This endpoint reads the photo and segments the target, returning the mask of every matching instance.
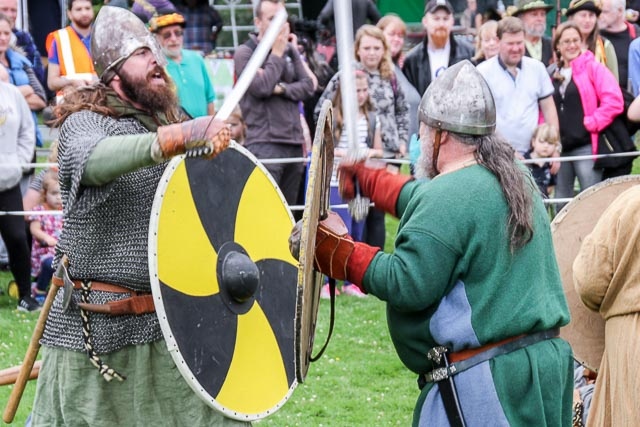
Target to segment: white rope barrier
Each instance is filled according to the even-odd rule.
[[[571,162],[585,160],[593,160],[611,157],[635,157],[640,156],[640,152],[634,150],[633,152],[598,155],[591,155],[560,157],[554,157],[542,159],[525,159],[520,161],[525,164],[531,164],[541,160],[552,162]],[[303,163],[309,163],[309,157],[294,157],[292,158],[284,158],[258,159],[262,164],[280,164]],[[13,215],[21,216],[56,215],[62,215],[62,211],[0,211],[0,216]],[[549,198],[542,200],[546,205],[568,203],[573,198]],[[45,167],[57,167],[58,163],[27,163],[21,165],[26,168]],[[410,164],[411,160],[406,158],[390,159],[375,159],[387,163],[395,163]],[[304,210],[304,205],[293,205],[289,207],[292,211],[299,211]],[[330,208],[337,209],[347,209],[347,204],[340,204],[336,205],[331,205]]]
[[[532,159],[524,159],[520,161],[524,164],[531,164],[541,160],[544,160],[550,162],[569,162],[585,160],[593,160],[612,157],[635,157],[640,156],[640,151],[633,151],[633,152],[609,154],[597,155],[567,156],[569,157],[556,157]],[[309,163],[310,159],[307,157],[294,157],[292,158],[283,158],[257,159],[264,164],[279,164],[302,163]],[[412,160],[405,158],[399,158],[395,159],[389,158],[374,159],[386,163],[397,163],[410,164]],[[26,163],[21,165],[26,168],[43,167],[51,167],[58,166],[57,163]]]

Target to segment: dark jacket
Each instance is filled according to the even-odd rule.
[[[542,37],[542,48],[541,61],[546,67],[550,65],[552,61],[553,52],[552,49],[552,43],[551,38],[547,37]],[[531,57],[529,51],[525,47],[525,55]]]
[[[302,144],[304,140],[300,119],[299,101],[303,101],[314,94],[313,82],[307,73],[297,50],[290,45],[282,58],[270,53],[262,67],[263,72],[257,74],[252,81],[247,91],[239,103],[247,128],[245,144],[266,143]],[[239,46],[236,51],[234,56],[235,74],[240,76],[257,46],[257,41],[255,35],[250,35],[250,40]],[[273,95],[274,88],[279,83],[284,83],[287,88],[282,95]]]
[[[352,0],[352,17],[353,33],[355,34],[358,29],[369,21],[374,25],[380,20],[381,15],[375,4],[372,0]],[[327,2],[319,14],[317,20],[318,24],[329,29],[333,33],[335,33],[335,21],[333,0],[328,0]]]
[[[431,82],[431,72],[427,46],[427,37],[425,36],[424,40],[409,51],[405,59],[402,70],[409,81],[418,91],[418,93],[422,96]],[[457,63],[465,59],[470,59],[474,54],[475,48],[469,43],[461,38],[450,35],[451,50],[450,51],[449,66]]]

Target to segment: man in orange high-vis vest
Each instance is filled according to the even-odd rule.
[[[49,88],[61,96],[66,88],[83,86],[91,83],[97,79],[90,53],[91,28],[94,14],[91,0],[69,0],[68,5],[67,16],[72,24],[65,28],[50,33],[47,38],[47,47],[49,64],[48,69],[48,78],[47,83]]]

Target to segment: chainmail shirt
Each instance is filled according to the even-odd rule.
[[[63,253],[69,257],[69,276],[75,280],[91,280],[115,284],[137,291],[151,292],[147,256],[149,219],[157,185],[166,166],[162,164],[144,168],[123,175],[107,185],[92,187],[82,185],[80,181],[88,159],[95,146],[104,138],[110,136],[149,133],[135,118],[114,118],[88,111],[71,114],[63,123],[59,137],[59,176],[64,209],[64,226],[56,251],[56,266]],[[125,346],[147,343],[161,339],[162,335],[156,314],[112,316],[89,312],[95,351],[100,354],[113,352]],[[77,304],[80,300],[80,290],[74,290],[71,304],[65,313],[62,309],[63,290],[59,291],[53,304],[41,342],[45,345],[79,351],[85,351],[82,333],[82,322]],[[101,304],[129,297],[131,294],[91,291],[89,303]]]

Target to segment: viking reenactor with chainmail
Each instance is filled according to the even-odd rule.
[[[316,235],[316,269],[339,280],[349,280],[368,293],[386,301],[389,331],[401,361],[418,375],[419,396],[414,413],[414,426],[477,425],[508,426],[541,425],[566,426],[571,424],[573,380],[572,348],[558,336],[558,328],[568,323],[569,314],[554,253],[547,214],[530,174],[515,160],[511,146],[495,133],[495,106],[487,84],[470,62],[464,61],[449,68],[428,87],[419,107],[422,154],[417,169],[432,180],[413,180],[359,163],[341,166],[341,189],[344,198],[354,198],[354,176],[377,207],[401,218],[393,253],[383,253],[379,248],[352,241],[340,219],[333,213],[319,224]]]
[[[245,424],[222,417],[219,412],[208,406],[191,390],[176,368],[164,342],[152,299],[147,254],[149,221],[155,190],[170,157],[188,152],[212,157],[227,147],[230,133],[222,121],[207,117],[177,123],[177,98],[163,68],[164,58],[154,38],[137,17],[123,8],[103,7],[95,22],[92,37],[92,55],[100,83],[68,95],[56,111],[60,126],[58,157],[65,226],[55,253],[58,271],[70,286],[57,292],[41,341],[43,362],[38,381],[32,421],[32,426],[89,425],[95,426],[140,425],[175,426]]]

